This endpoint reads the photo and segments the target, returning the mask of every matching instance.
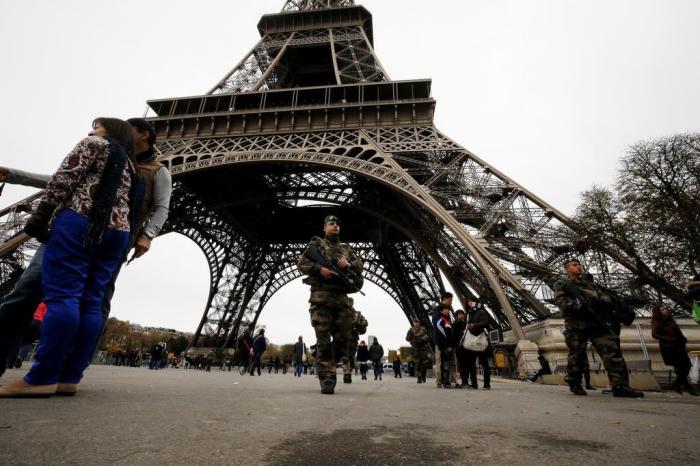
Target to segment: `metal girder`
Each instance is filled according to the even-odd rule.
[[[301,11],[318,9],[335,8],[349,6],[354,6],[354,0],[287,0],[281,12]]]

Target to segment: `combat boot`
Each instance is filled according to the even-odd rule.
[[[613,397],[636,398],[644,398],[644,393],[632,389],[628,386],[619,386],[613,388]]]
[[[570,390],[574,395],[581,396],[585,396],[588,394],[587,393],[580,384],[573,384],[571,385],[570,386]]]
[[[329,378],[321,379],[320,383],[321,387],[321,393],[324,394],[334,394],[334,389],[336,384],[336,380],[333,376],[333,378]]]
[[[686,382],[686,387],[688,394],[694,396],[698,396],[700,395],[693,387],[689,382]]]
[[[348,384],[352,383],[352,375],[350,374],[344,374],[343,378],[343,382],[346,384]]]

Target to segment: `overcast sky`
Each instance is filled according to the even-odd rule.
[[[375,48],[391,79],[433,78],[437,128],[567,214],[573,213],[580,192],[593,184],[610,184],[614,179],[617,159],[628,145],[642,139],[699,130],[700,116],[700,2],[693,0],[587,0],[471,1],[367,0],[361,3],[374,14]],[[0,99],[4,110],[0,116],[1,164],[51,174],[97,116],[131,117],[143,114],[148,99],[204,94],[259,40],[256,24],[262,14],[280,11],[283,0],[121,0],[117,2],[0,0]],[[111,315],[143,324],[193,331],[201,317],[208,292],[209,274],[203,254],[189,240],[174,234],[154,240],[152,252],[121,271]],[[308,290],[296,281],[275,295],[260,317],[274,343],[292,342],[300,334],[313,341],[306,303]],[[408,324],[397,304],[369,283],[366,297],[355,301],[370,321],[369,334],[377,335],[387,349],[402,345]],[[30,189],[7,185],[0,200],[3,207],[34,192]]]

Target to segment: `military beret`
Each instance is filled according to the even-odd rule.
[[[325,217],[324,221],[324,225],[332,221],[335,221],[339,226],[341,223],[341,222],[339,218],[333,215],[329,215]]]

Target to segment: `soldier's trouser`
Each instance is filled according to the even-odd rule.
[[[442,381],[441,352],[438,346],[436,344],[435,349],[435,354],[434,377],[437,385],[441,385]],[[456,357],[453,350],[451,354],[450,360],[448,361],[449,369],[449,379],[450,383],[455,384],[457,379],[456,372]]]
[[[343,364],[344,369],[349,366],[350,348],[352,344],[352,329],[354,322],[354,316],[352,310],[352,300],[344,295],[331,295],[329,300],[334,304],[341,304],[337,307],[330,307],[325,303],[312,303],[310,309],[311,324],[314,328],[317,341],[316,345],[318,374],[320,379],[336,376],[336,361],[340,360]],[[312,300],[315,293],[312,292]]]
[[[430,364],[430,360],[426,352],[422,351],[414,351],[414,359],[415,367],[414,369],[416,377],[423,377],[425,374]]]
[[[580,385],[584,369],[587,365],[587,343],[590,339],[593,346],[600,356],[612,387],[627,386],[626,367],[617,335],[610,330],[597,325],[591,325],[581,328],[573,328],[567,325],[565,332],[565,341],[569,351],[567,362],[567,383],[574,385]]]

